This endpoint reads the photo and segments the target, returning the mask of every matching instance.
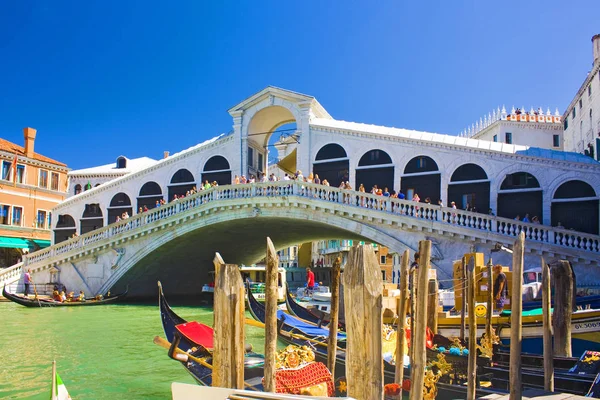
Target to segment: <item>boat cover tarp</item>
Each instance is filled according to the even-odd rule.
[[[317,326],[307,322],[305,322],[295,317],[288,314],[281,310],[277,310],[277,319],[283,319],[286,324],[308,335],[312,336],[329,337],[329,330],[325,328],[320,328]],[[346,334],[338,331],[338,340],[346,340]]]
[[[542,315],[542,308],[536,308],[538,309],[534,309],[526,311],[522,311],[522,315],[523,317],[530,316],[537,316]],[[504,317],[506,316],[510,316],[512,311],[508,310],[503,310],[500,316]],[[552,314],[553,310],[553,309],[549,310]]]
[[[213,340],[214,332],[212,328],[206,325],[194,321],[185,323],[176,325],[176,329],[184,336],[191,341],[200,345],[208,349],[213,349]]]

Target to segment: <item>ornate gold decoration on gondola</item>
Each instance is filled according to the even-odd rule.
[[[483,334],[480,340],[480,344],[475,347],[480,350],[483,357],[487,357],[491,359],[493,355],[493,345],[499,343],[499,337],[495,333],[495,331],[492,327],[491,332],[491,338],[487,337],[486,333]]]
[[[276,368],[281,369],[296,368],[301,365],[306,364],[315,360],[315,355],[312,349],[306,346],[298,347],[299,346],[288,345],[285,349],[281,350],[277,353],[276,360]]]
[[[452,366],[447,362],[444,354],[440,352],[437,356],[437,360],[429,362],[427,365],[427,369],[425,374],[423,391],[424,399],[428,400],[432,400],[436,398],[437,392],[437,383],[441,377],[447,374],[452,370]]]

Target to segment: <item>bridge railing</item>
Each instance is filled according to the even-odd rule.
[[[3,287],[12,283],[18,280],[22,276],[23,272],[23,268],[24,262],[20,262],[10,267],[2,269],[0,269],[0,287]]]
[[[489,215],[471,212],[430,204],[379,196],[367,193],[296,181],[280,181],[274,182],[218,186],[171,202],[143,213],[36,252],[24,256],[25,266],[77,249],[82,249],[89,245],[141,227],[199,207],[205,204],[233,199],[280,196],[309,198],[352,207],[359,209],[363,208],[381,212],[384,219],[384,214],[402,216],[449,224],[465,228],[489,232],[505,236],[516,237],[522,230],[528,240],[595,253],[600,253],[600,236],[535,224]]]

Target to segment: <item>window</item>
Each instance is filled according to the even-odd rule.
[[[11,176],[10,172],[11,172],[12,163],[8,161],[3,161],[2,166],[2,179],[10,181]]]
[[[248,147],[248,166],[253,167],[254,164],[253,159],[254,153],[254,149],[250,147]]]
[[[8,205],[0,205],[0,224],[5,225],[9,225],[10,223],[10,206]]]
[[[497,135],[494,135],[493,138],[493,142],[497,142],[498,140],[497,139]]]
[[[74,192],[75,195],[80,194],[82,190],[82,188],[80,184],[76,184],[78,185],[75,185]]]
[[[553,135],[553,147],[560,147],[559,135]]]
[[[122,169],[126,168],[127,162],[126,158],[122,156],[121,156],[117,158],[116,163],[116,168],[118,169]]]
[[[588,97],[591,96],[592,92],[592,88],[591,83],[588,87]]]
[[[17,165],[17,183],[24,183],[25,181],[25,166],[23,165]]]
[[[386,271],[383,270],[381,271],[382,275],[382,280],[385,281],[386,281]]]
[[[579,107],[581,110],[582,106],[582,99],[580,99],[579,102]]]
[[[47,212],[42,210],[38,210],[37,214],[37,218],[36,223],[37,228],[42,229],[46,229]]]
[[[566,131],[568,128],[568,117],[569,116],[565,117],[564,124],[564,130]]]
[[[575,106],[572,110],[572,119],[575,119],[576,117],[576,111]]]
[[[13,206],[12,221],[12,225],[15,226],[22,226],[23,208],[18,206]]]
[[[387,256],[384,255],[380,256],[380,264],[386,264],[386,257]]]
[[[51,175],[51,189],[57,191],[59,190],[59,174],[55,172],[52,172]]]
[[[38,186],[43,188],[47,188],[48,186],[48,172],[47,170],[43,170],[41,169],[39,173],[39,181]]]
[[[52,216],[51,212],[48,212],[47,226],[49,230],[51,226]]]
[[[512,133],[508,132],[506,132],[505,135],[505,143],[510,144],[512,144]]]
[[[258,171],[263,171],[263,157],[264,157],[262,153],[258,153]]]

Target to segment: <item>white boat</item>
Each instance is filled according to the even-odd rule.
[[[296,292],[296,301],[305,308],[318,310],[329,314],[331,307],[331,293],[329,287],[320,285],[316,285],[312,291],[308,290],[304,287],[298,288]]]

